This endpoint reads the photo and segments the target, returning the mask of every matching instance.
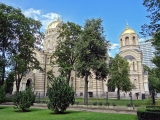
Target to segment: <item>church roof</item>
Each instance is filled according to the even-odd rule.
[[[132,34],[136,33],[134,30],[128,27],[128,23],[126,26],[126,28],[121,34],[121,35],[128,34]]]
[[[58,24],[59,25],[61,22],[59,18],[58,16],[57,20],[54,21],[49,24],[47,28],[48,29],[56,28]]]
[[[130,60],[135,59],[133,56],[129,55],[128,55],[124,57],[125,60],[129,59]]]

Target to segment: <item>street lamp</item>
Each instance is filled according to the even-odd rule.
[[[129,93],[130,99],[130,106],[132,107],[133,106],[132,101],[132,92]]]

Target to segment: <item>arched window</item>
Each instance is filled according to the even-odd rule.
[[[122,39],[121,38],[120,40],[121,48],[123,45]]]
[[[133,61],[133,71],[135,71],[135,63]]]
[[[32,79],[28,78],[30,79],[27,80],[26,87],[30,87],[31,85]]]
[[[125,40],[125,45],[129,45],[129,37],[126,37]]]
[[[136,45],[135,36],[133,36],[132,43],[133,41],[133,45]]]

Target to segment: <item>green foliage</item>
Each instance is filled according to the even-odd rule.
[[[101,106],[104,104],[102,102],[98,102],[98,105]]]
[[[154,111],[150,110],[152,109],[148,110],[144,108],[141,108],[137,110],[137,114],[138,120],[159,120],[160,116],[160,112],[156,112],[153,110]]]
[[[144,0],[143,3],[143,4],[147,9],[147,11],[151,14],[147,16],[150,20],[150,22],[151,23],[142,25],[142,30],[141,34],[145,36],[149,36],[152,37],[151,41],[156,50],[154,59],[152,61],[157,67],[158,68],[158,72],[157,76],[158,74],[160,79],[160,61],[159,63],[160,59],[160,11],[159,13],[160,9],[160,1],[158,0]]]
[[[0,87],[0,105],[1,103],[6,101],[6,94],[5,89],[5,85],[1,86]]]
[[[48,104],[48,108],[52,110],[56,113],[63,113],[71,103],[73,105],[75,101],[74,97],[74,93],[73,89],[69,86],[64,78],[65,77],[60,76],[58,77],[56,77],[52,78],[52,82],[50,82],[50,84],[48,86],[47,91],[49,100]]]
[[[27,87],[25,91],[16,92],[14,95],[13,101],[15,106],[14,108],[17,109],[19,109],[23,111],[23,112],[27,110],[29,108],[31,107],[29,106],[33,106],[34,101],[35,103],[35,98],[36,96],[32,91],[31,87]]]
[[[77,56],[76,65],[76,69],[78,76],[85,78],[84,97],[84,104],[87,105],[88,103],[88,78],[91,73],[92,72],[96,74],[97,79],[103,80],[107,75],[108,74],[108,70],[106,61],[107,59],[107,55],[108,41],[105,40],[104,32],[103,29],[104,29],[101,23],[102,23],[102,20],[100,19],[90,19],[92,20],[87,19],[84,26],[84,29],[80,38],[77,45],[76,50]]]
[[[160,1],[158,0],[143,0],[143,4],[147,9],[147,11],[151,14],[146,17],[149,18],[151,22],[149,23],[151,24],[146,25],[148,24],[144,24],[142,27],[143,35],[147,35],[152,36],[152,35],[160,30],[160,22],[159,24],[160,16],[160,11],[159,13],[160,9]]]
[[[1,18],[0,25],[0,47],[0,51],[2,54],[2,56],[0,56],[4,62],[2,66],[2,72],[1,76],[2,80],[1,80],[3,85],[4,81],[4,77],[7,75],[6,74],[5,68],[7,67],[13,70],[14,74],[14,76],[17,76],[16,83],[17,91],[19,91],[19,86],[22,78],[25,74],[28,71],[32,69],[38,69],[39,67],[39,63],[35,56],[34,50],[37,45],[37,44],[41,43],[42,37],[43,39],[43,35],[40,31],[41,23],[38,21],[25,17],[20,9],[15,8],[11,6],[8,6],[2,3],[0,3],[0,20]]]
[[[93,102],[93,105],[96,106],[97,104],[97,102]]]
[[[11,71],[7,78],[5,84],[6,82],[6,93],[12,93],[13,87],[14,77],[14,73],[12,72]]]
[[[158,68],[154,68],[150,69],[148,66],[144,65],[143,67],[144,71],[147,71],[148,73],[148,78],[149,86],[149,90],[152,91],[156,90],[158,93],[160,90],[160,81],[159,72]]]
[[[134,86],[130,81],[129,76],[129,63],[125,60],[119,55],[118,54],[114,57],[116,58],[111,58],[110,63],[111,63],[110,65],[110,69],[109,74],[111,75],[111,79],[109,81],[107,85],[112,87],[116,87],[118,88],[117,93],[117,99],[120,99],[120,90],[124,91],[126,92],[131,90]]]
[[[59,32],[58,41],[55,52],[53,54],[53,58],[54,56],[56,60],[54,64],[58,64],[59,68],[59,70],[62,76],[66,77],[68,85],[69,83],[70,78],[71,74],[71,71],[74,70],[74,65],[76,58],[75,49],[76,51],[76,44],[80,37],[82,30],[81,31],[81,26],[80,26],[76,24],[71,22],[66,22],[68,23],[63,23],[63,24],[60,28],[58,32]]]

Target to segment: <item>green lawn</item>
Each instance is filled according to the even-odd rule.
[[[66,111],[66,113],[64,114],[53,114],[51,110],[39,109],[35,109],[31,108],[29,112],[19,112],[13,108],[11,107],[6,107],[0,106],[0,120],[136,120],[137,118],[137,116],[135,115],[118,114],[102,113],[93,112],[77,111]]]
[[[112,106],[114,104],[118,106],[127,106],[125,105],[130,104],[130,100],[128,99],[123,99],[119,100],[115,99],[110,99],[107,101],[111,104],[109,105]],[[151,99],[149,100],[150,99],[147,99],[143,100],[132,100],[133,105],[136,107],[141,107],[139,106],[143,107],[141,106],[151,105],[152,101],[151,103]],[[102,98],[103,99],[90,98],[89,97],[88,102],[89,105],[93,105],[94,102],[97,102],[97,105],[101,102],[104,106],[106,102],[106,99]],[[78,101],[79,105],[83,105],[84,101],[84,99],[82,98],[76,98],[75,100],[76,104]],[[48,98],[41,98],[40,101],[45,103],[46,102],[48,101]],[[160,101],[156,101],[156,105],[160,105]],[[38,98],[35,100],[38,101]]]

